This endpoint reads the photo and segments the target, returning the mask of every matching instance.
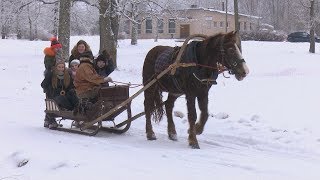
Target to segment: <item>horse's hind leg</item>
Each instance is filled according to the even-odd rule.
[[[174,95],[169,93],[168,98],[165,103],[166,112],[167,116],[168,128],[168,138],[171,140],[176,141],[177,139],[177,135],[174,122],[173,119],[172,113],[173,111],[174,103],[176,100],[178,96],[174,96]]]
[[[198,135],[202,134],[203,130],[208,118],[208,96],[204,94],[204,95],[198,97],[197,100],[198,98],[198,103],[200,111],[201,111],[200,118],[199,122],[196,123],[196,134]]]
[[[189,127],[189,135],[188,139],[189,143],[189,146],[194,149],[200,149],[196,136],[196,131],[195,124],[197,117],[195,105],[195,96],[186,95],[187,103],[188,115]]]
[[[151,119],[151,115],[153,111],[154,110],[152,104],[153,106],[153,94],[154,86],[152,86],[144,92],[145,99],[144,100],[144,106],[146,122],[146,135],[148,140],[156,140],[156,137],[152,127]]]

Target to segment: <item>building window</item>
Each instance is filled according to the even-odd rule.
[[[207,19],[206,24],[207,28],[210,29],[211,29],[211,25],[212,25],[211,21],[208,21]]]
[[[224,22],[222,20],[220,23],[220,28],[223,28],[224,26]]]
[[[147,18],[146,21],[146,33],[152,33],[152,19],[151,18]]]
[[[250,23],[250,30],[253,30],[252,23]]]
[[[158,33],[163,33],[164,32],[164,28],[163,30],[164,26],[163,19],[158,19],[157,23],[158,29]]]
[[[213,25],[216,29],[218,26],[217,27],[217,22],[215,21],[214,20]]]
[[[205,18],[205,22],[208,29],[211,29],[212,23],[213,18],[209,16],[206,16]]]
[[[174,19],[169,19],[169,30],[168,28],[170,34],[171,33],[175,33],[176,32],[175,27],[176,29],[176,24]]]
[[[246,22],[242,23],[244,24],[244,30],[247,30],[247,23]]]
[[[239,22],[238,25],[239,26],[239,30],[243,29],[241,27],[241,22]]]
[[[228,20],[227,24],[227,28],[231,27],[230,26],[230,22]]]
[[[137,28],[138,34],[141,34],[141,20],[136,21],[138,22]]]

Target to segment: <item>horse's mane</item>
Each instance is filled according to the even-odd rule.
[[[223,42],[233,43],[231,44],[233,44],[237,42],[237,38],[234,34],[230,33],[217,33],[219,34],[212,35],[206,38],[203,42],[203,44],[207,46],[210,45],[211,48],[214,47],[220,46],[223,40]]]

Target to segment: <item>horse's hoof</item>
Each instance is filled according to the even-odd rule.
[[[190,144],[189,146],[193,149],[200,149],[200,146],[197,144]]]
[[[177,141],[177,134],[170,134],[169,133],[168,138],[173,141]]]
[[[156,140],[157,139],[155,135],[156,134],[150,134],[152,135],[147,135],[147,139],[150,140]]]

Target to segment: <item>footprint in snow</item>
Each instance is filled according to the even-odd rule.
[[[245,119],[240,118],[242,119],[238,120],[238,123],[249,123],[249,121]]]
[[[11,159],[15,166],[18,167],[22,167],[26,165],[29,161],[29,159],[25,157],[27,156],[25,155],[21,152],[15,151],[17,152],[12,153],[9,157],[9,159]]]
[[[273,132],[287,132],[287,130],[285,130],[274,128],[270,128],[270,131]]]
[[[184,116],[184,113],[183,113],[179,111],[174,111],[174,116],[177,117],[181,118],[181,120]]]
[[[65,167],[67,167],[67,163],[63,162],[61,162],[57,164],[52,167],[51,169],[55,170]]]
[[[258,115],[253,115],[250,120],[255,122],[259,122],[260,118]]]
[[[210,115],[213,117],[217,119],[225,119],[229,118],[229,115],[228,114],[223,112],[220,112],[215,115]]]

